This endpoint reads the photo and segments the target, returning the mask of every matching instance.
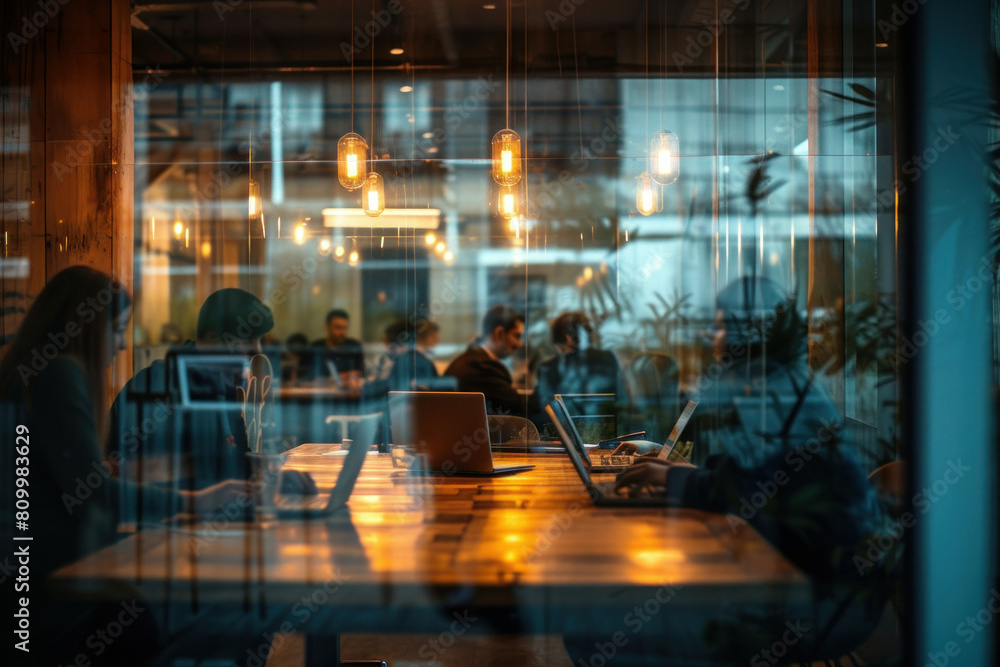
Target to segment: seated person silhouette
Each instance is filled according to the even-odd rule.
[[[338,385],[357,388],[364,379],[365,364],[363,346],[358,340],[348,337],[349,315],[344,309],[333,309],[327,315],[325,322],[326,337],[313,342],[312,371],[316,379],[330,378]]]
[[[595,332],[587,316],[578,312],[567,312],[552,321],[550,329],[552,341],[557,351],[557,355],[541,363],[536,370],[535,400],[542,406],[549,404],[556,394],[613,394],[613,398],[605,404],[589,402],[581,407],[592,412],[613,413],[627,401],[623,387],[621,371],[615,356],[612,352],[595,348]],[[534,418],[540,427],[549,421],[543,413]],[[607,437],[617,435],[611,432]]]
[[[197,489],[209,486],[222,479],[247,477],[247,432],[240,410],[222,409],[225,403],[236,404],[240,379],[203,369],[192,370],[190,391],[202,397],[216,398],[220,403],[220,410],[192,411],[177,415],[178,407],[170,403],[177,397],[167,395],[177,379],[171,380],[166,362],[158,360],[136,374],[116,397],[111,410],[112,429],[109,451],[118,451],[128,463],[124,474],[130,478],[168,473],[159,464],[167,465],[171,455],[181,454],[183,483]],[[196,341],[181,346],[195,352],[215,352],[226,355],[248,355],[259,352],[261,336],[273,328],[273,317],[270,309],[252,294],[241,289],[227,288],[211,294],[199,310]],[[142,474],[134,468],[141,462],[144,469]]]
[[[855,455],[852,441],[835,406],[806,362],[806,329],[794,303],[771,280],[741,278],[720,291],[717,301],[716,361],[699,384],[701,402],[715,412],[720,453],[709,456],[704,467],[662,461],[653,457],[633,465],[618,475],[616,485],[635,491],[644,487],[662,491],[671,505],[729,515],[728,522],[735,533],[745,529],[745,521],[812,580],[815,596],[809,604],[766,612],[776,601],[762,598],[759,605],[725,614],[718,612],[685,619],[688,634],[700,640],[684,648],[724,652],[727,659],[748,659],[761,646],[754,642],[740,643],[750,630],[768,636],[790,618],[800,619],[808,637],[789,654],[796,663],[827,646],[857,646],[867,637],[880,616],[884,593],[876,577],[864,577],[852,557],[879,529],[881,517],[877,499]],[[635,649],[663,655],[679,649],[648,639],[646,647],[636,642]],[[639,453],[658,448],[654,443],[639,442],[621,447]],[[571,652],[581,650],[578,640],[566,641]],[[855,603],[848,615],[840,611]]]
[[[440,328],[437,323],[429,320],[421,320],[417,324],[413,333],[416,342],[403,348],[392,363],[392,367],[388,375],[388,383],[391,390],[400,391],[439,389],[449,385],[442,384],[436,367],[429,355],[440,339]]]
[[[529,416],[541,411],[534,396],[522,396],[514,386],[510,371],[503,362],[522,346],[524,331],[524,317],[509,307],[497,304],[488,310],[482,322],[481,336],[449,365],[444,374],[456,378],[458,391],[469,392],[480,392],[484,393],[488,414]]]
[[[120,618],[123,610],[147,607],[137,593],[122,586],[119,601],[94,602],[64,598],[59,588],[48,586],[47,574],[115,542],[121,513],[120,501],[125,487],[137,486],[115,477],[116,452],[101,460],[101,444],[108,426],[105,398],[107,369],[118,352],[124,348],[132,301],[122,283],[90,267],[74,266],[57,273],[38,294],[0,362],[0,416],[13,432],[0,443],[0,452],[13,464],[16,455],[30,457],[30,563],[30,653],[14,652],[31,664],[77,664],[81,655],[92,665],[142,665],[160,651],[153,613],[127,617],[127,631],[96,653],[93,632]],[[196,492],[143,488],[144,492],[159,497],[162,505],[173,510],[203,514],[216,512],[220,506],[250,498],[246,481],[229,481]],[[15,493],[11,492],[0,498],[0,534],[7,544],[14,544]],[[15,466],[2,466],[4,489],[15,489]]]

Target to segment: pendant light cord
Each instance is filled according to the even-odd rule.
[[[506,43],[505,74],[505,109],[506,115],[505,126],[510,129],[509,112],[509,90],[510,86],[509,79],[511,39],[511,15],[510,0],[506,1]]]
[[[352,49],[350,63],[350,87],[351,109],[350,113],[351,121],[351,132],[354,133],[354,80],[355,58],[353,50]],[[354,0],[351,0],[351,32],[353,37],[353,31],[355,18],[354,11]]]

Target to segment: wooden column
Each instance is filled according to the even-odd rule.
[[[15,257],[28,258],[29,276],[3,283],[4,292],[23,289],[35,296],[46,280],[65,267],[84,263],[114,276],[131,288],[133,257],[133,181],[134,159],[130,8],[129,0],[4,0],[3,9],[4,130],[3,135],[3,231],[8,232],[7,261]],[[130,354],[122,354],[114,366],[114,387],[119,388],[131,373]],[[5,321],[4,333],[9,335],[17,323]]]

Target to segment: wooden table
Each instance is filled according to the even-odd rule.
[[[59,571],[55,576],[78,595],[126,585],[149,601],[228,604],[267,619],[277,609],[288,609],[295,629],[311,635],[309,645],[329,654],[337,649],[316,637],[341,632],[439,632],[449,628],[463,608],[488,621],[480,627],[519,632],[561,633],[568,628],[608,632],[621,627],[624,612],[659,598],[676,616],[725,604],[759,604],[766,599],[806,599],[808,580],[750,528],[733,530],[725,517],[681,509],[601,509],[593,507],[566,455],[494,455],[498,464],[535,463],[535,470],[499,478],[418,477],[393,468],[388,454],[369,454],[351,499],[349,514],[330,520],[282,520],[264,526],[219,520],[194,531],[149,529]],[[344,457],[327,454],[336,446],[304,444],[291,452],[286,467],[310,472],[321,488],[332,486]],[[323,589],[330,601],[304,619],[296,618],[295,604]]]

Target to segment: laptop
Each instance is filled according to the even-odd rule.
[[[328,495],[320,494],[308,496],[298,495],[279,495],[276,501],[277,516],[285,518],[312,518],[329,516],[345,508],[366,458],[367,452],[374,442],[379,420],[371,419],[359,423],[357,436],[352,442],[345,456],[344,461],[334,486]]]
[[[235,387],[243,386],[250,371],[250,359],[244,355],[210,354],[176,352],[171,354],[176,365],[177,392],[180,406],[187,410],[243,410],[243,403],[237,399],[234,393]]]
[[[646,490],[632,495],[633,490],[626,488],[616,490],[614,481],[599,483],[592,481],[590,468],[570,434],[573,425],[564,407],[554,401],[544,408],[556,429],[561,441],[595,506],[602,507],[664,507],[669,504],[665,493]]]
[[[392,391],[388,394],[392,440],[395,445],[412,446],[417,453],[426,456],[426,472],[450,475],[477,476],[495,476],[511,474],[533,469],[533,465],[497,467],[493,464],[484,394],[477,392],[426,392]]]
[[[591,460],[565,406],[557,397],[554,403],[561,408],[566,418],[567,431],[581,453],[581,456],[587,460],[592,472],[619,472],[636,462],[647,457],[628,455],[617,455],[603,451],[599,451],[596,456],[596,460]],[[680,436],[687,425],[699,402],[690,400],[676,422],[657,456],[660,459],[672,461],[686,461],[685,457],[676,447]]]

